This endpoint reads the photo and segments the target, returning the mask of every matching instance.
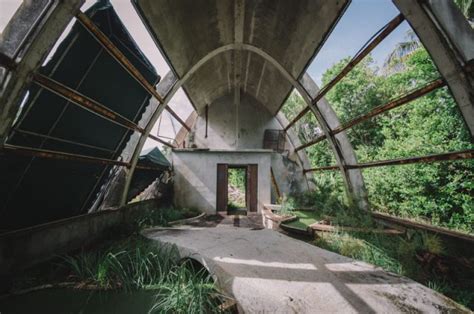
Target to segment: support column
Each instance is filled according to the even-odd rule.
[[[352,205],[360,209],[368,210],[369,206],[367,193],[363,179],[362,172],[358,169],[348,169],[344,166],[348,164],[357,164],[357,159],[352,146],[345,132],[334,135],[330,131],[340,126],[340,122],[336,114],[324,97],[318,101],[316,106],[312,105],[309,107],[316,117],[322,128],[327,130],[325,134],[334,153],[340,171],[343,177],[349,199],[353,203]],[[308,94],[312,100],[319,92],[319,88],[309,75],[306,72],[299,81]]]

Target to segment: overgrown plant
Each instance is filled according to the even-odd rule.
[[[138,232],[144,228],[148,227],[157,226],[168,226],[170,222],[178,220],[187,218],[194,217],[200,214],[200,210],[193,208],[183,208],[168,207],[164,208],[158,208],[151,211],[144,212],[139,214],[132,222],[132,229]]]
[[[469,265],[469,259],[463,258],[460,264],[455,264],[453,256],[447,257],[443,255],[446,253],[444,244],[438,236],[424,232],[416,232],[408,238],[400,236],[387,235],[372,233],[341,232],[337,233],[321,233],[314,239],[313,244],[328,250],[381,267],[386,270],[409,277],[428,286],[433,289],[448,296],[467,307],[474,308],[474,271],[468,267],[458,268],[461,264]],[[446,266],[446,260],[452,261],[452,269]]]
[[[122,289],[129,292],[139,290],[151,290],[156,291],[156,300],[149,313],[215,313],[222,312],[219,306],[225,298],[218,290],[211,277],[205,270],[195,271],[185,263],[181,263],[177,249],[173,246],[161,246],[143,239],[132,238],[120,243],[94,251],[85,252],[64,257],[62,266],[70,271],[69,277],[85,287],[92,286],[96,288],[109,290],[114,289]]]
[[[149,313],[187,313],[191,314],[196,313],[219,313],[223,311],[218,306],[227,298],[222,294],[218,293],[212,278],[203,268],[196,273],[192,268],[182,265],[173,269],[168,275],[168,279],[167,283],[161,286],[155,298],[155,302]]]

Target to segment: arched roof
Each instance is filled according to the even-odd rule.
[[[181,78],[200,60],[217,48],[232,44],[242,43],[257,47],[266,52],[294,77],[298,78],[304,71],[312,58],[321,46],[350,1],[314,1],[310,0],[294,1],[271,0],[263,1],[222,1],[218,0],[206,1],[162,1],[136,0],[134,3],[151,33],[177,76]],[[204,66],[195,72],[190,80],[183,87],[198,110],[226,93],[233,93],[237,84],[245,91],[261,101],[275,115],[293,86],[289,83],[273,65],[266,63],[264,59],[248,52],[241,52],[236,46],[232,51],[217,55]]]

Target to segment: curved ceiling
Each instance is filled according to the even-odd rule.
[[[182,0],[134,0],[134,4],[177,77],[183,77],[195,63],[217,48],[234,43],[250,44],[261,49],[273,57],[294,77],[299,77],[322,45],[340,16],[348,4],[348,0],[323,1],[307,0],[292,1],[276,0],[216,0],[212,1],[196,0],[192,1]],[[184,84],[184,88],[198,111],[223,95],[233,93],[236,87],[240,86],[240,90],[257,98],[271,113],[276,114],[291,89],[291,84],[270,64],[261,57],[246,51],[234,50],[216,56],[194,73],[192,78]]]

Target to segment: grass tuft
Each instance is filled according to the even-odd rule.
[[[149,313],[221,313],[219,306],[225,298],[218,290],[209,273],[204,269],[196,271],[186,263],[180,263],[179,255],[175,246],[159,246],[153,242],[137,238],[130,238],[117,244],[94,251],[82,252],[76,255],[64,257],[62,267],[66,268],[70,273],[69,277],[85,286],[89,285],[103,289],[122,289],[128,292],[140,290],[156,290],[156,300]]]

